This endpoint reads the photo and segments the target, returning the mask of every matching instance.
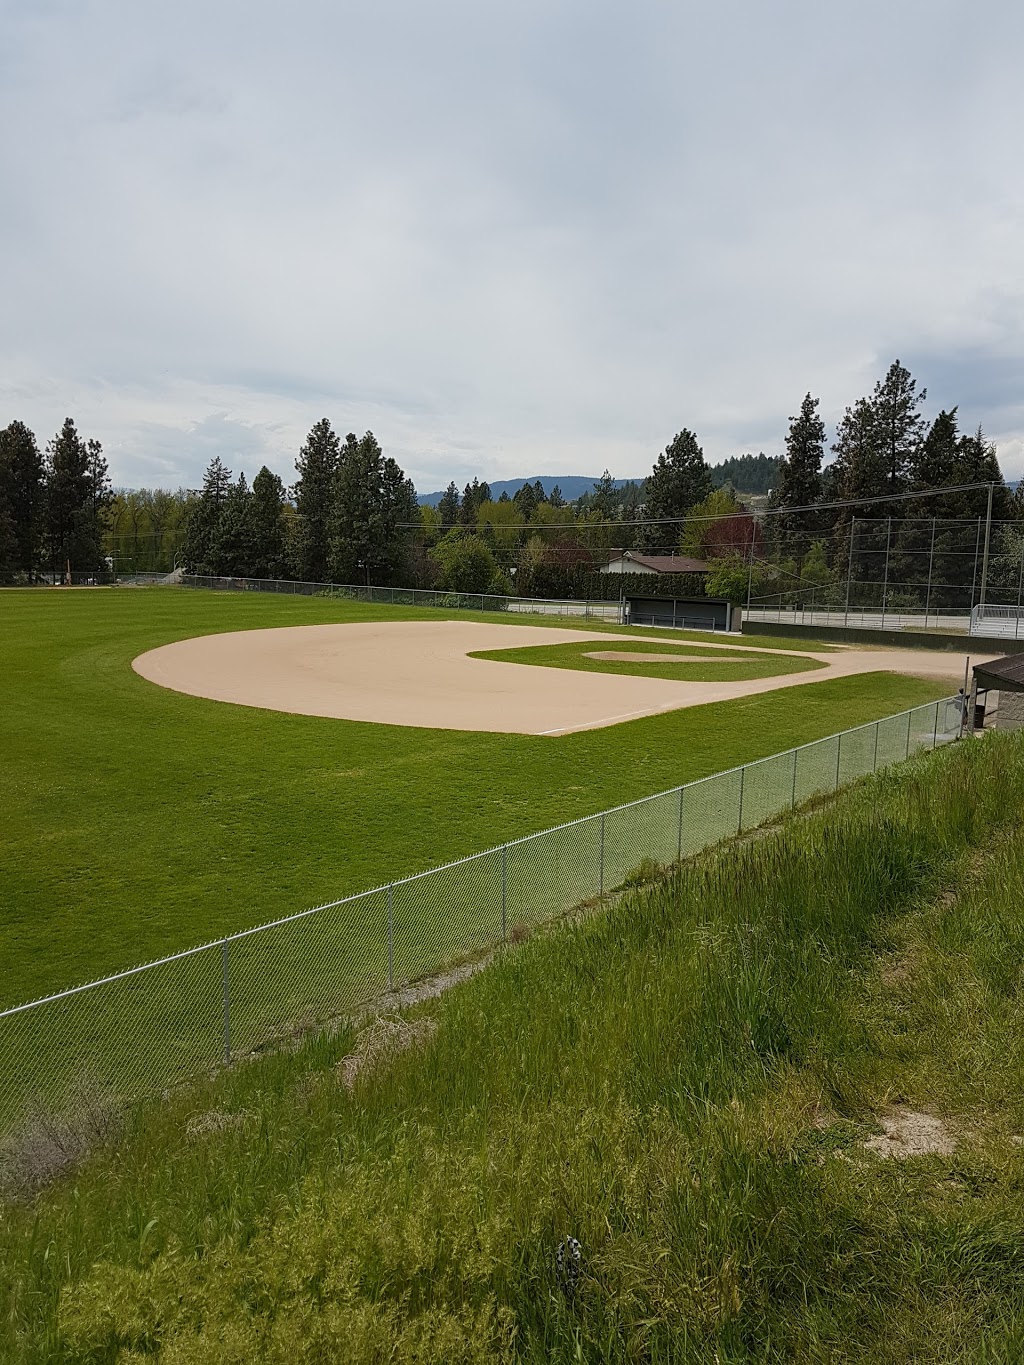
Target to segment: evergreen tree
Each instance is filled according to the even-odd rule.
[[[0,446],[0,582],[13,576],[18,571],[18,547],[14,516],[11,510],[11,480],[8,473],[6,454]]]
[[[619,497],[614,480],[606,467],[599,480],[594,483],[594,490],[589,499],[589,509],[595,512],[606,521],[616,520],[619,508]]]
[[[446,531],[455,525],[459,518],[460,498],[456,484],[452,480],[438,504],[438,512],[442,529]]]
[[[459,514],[459,524],[467,526],[476,526],[477,512],[481,503],[489,500],[489,488],[487,484],[481,484],[475,476],[471,483],[467,483],[463,491],[462,502]]]
[[[251,507],[252,562],[251,571],[256,577],[277,578],[285,574],[285,492],[282,479],[263,465],[253,482]]]
[[[543,484],[539,478],[533,483],[533,489],[536,505],[540,505],[548,502],[548,497],[544,490]]]
[[[5,500],[11,523],[10,532],[14,538],[14,547],[8,554],[12,567],[28,575],[30,581],[40,562],[44,529],[45,492],[43,459],[32,431],[20,421],[14,421],[0,433],[0,476],[6,488]]]
[[[225,503],[232,486],[232,473],[216,455],[207,467],[200,496],[192,502],[185,517],[181,553],[183,565],[189,572],[202,575],[219,575],[223,570],[219,567],[220,543],[220,522]]]
[[[922,491],[947,487],[958,481],[956,475],[959,441],[957,411],[955,407],[948,411],[940,411],[924,438],[915,451],[910,468],[910,476],[913,487]],[[921,507],[924,515],[942,515],[940,499],[922,500]],[[925,508],[937,509],[928,513]]]
[[[68,418],[46,450],[46,539],[51,564],[58,573],[70,564],[72,571],[94,572],[100,567],[103,535],[103,515],[111,500],[111,492],[101,445],[97,440],[82,441],[72,419]]]
[[[212,558],[218,575],[247,577],[254,574],[255,546],[252,494],[243,471],[224,498],[216,528]]]
[[[523,522],[528,523],[536,510],[538,503],[535,486],[525,482],[514,496],[513,500],[518,509]]]
[[[331,532],[332,569],[335,581],[350,583],[368,582],[385,583],[406,577],[411,548],[410,527],[421,522],[415,489],[393,458],[384,456],[372,432],[367,432],[361,440],[349,433],[340,454]]]
[[[657,460],[647,481],[647,496],[643,534],[644,543],[651,548],[674,545],[679,533],[678,526],[659,524],[683,518],[690,509],[709,496],[713,489],[710,472],[695,434],[685,428],[676,435]]]
[[[925,419],[918,410],[926,397],[927,391],[916,392],[916,382],[897,358],[890,367],[884,380],[877,382],[871,400],[878,447],[884,466],[888,493],[899,493],[905,486],[924,436]]]
[[[549,502],[553,508],[560,509],[566,505],[559,485],[555,484],[553,487],[549,496]]]
[[[312,427],[296,461],[298,477],[293,490],[298,526],[294,543],[295,567],[299,577],[307,581],[324,581],[328,578],[333,520],[333,502],[340,457],[339,440],[327,418],[323,418]]]
[[[776,489],[775,505],[780,509],[780,514],[771,518],[771,530],[779,552],[795,560],[798,574],[819,526],[819,518],[814,512],[786,510],[811,507],[820,497],[822,459],[824,454],[825,426],[817,411],[819,401],[808,392],[802,402],[799,414],[790,418],[790,427],[786,439],[786,456],[781,465]]]

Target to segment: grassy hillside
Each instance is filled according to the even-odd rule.
[[[836,1361],[845,1362],[1013,1361],[1024,1355],[1024,1054],[1021,1006],[1024,882],[1024,747],[998,735],[892,768],[770,834],[706,855],[606,912],[510,950],[481,975],[410,1015],[252,1064],[134,1115],[122,1135],[27,1204],[8,1203],[0,1221],[0,1355],[13,1361],[316,1362]],[[894,1160],[885,1145],[916,1134],[932,1152]],[[578,1276],[559,1269],[558,1248],[571,1235],[582,1248]]]
[[[4,703],[0,710],[0,788],[4,793],[4,827],[0,850],[0,1004],[13,1004],[493,845],[931,699],[944,690],[934,684],[888,674],[801,687],[799,705],[788,692],[658,716],[599,731],[554,738],[421,730],[288,715],[206,701],[158,688],[131,672],[133,657],[162,643],[203,633],[317,622],[438,617],[430,611],[297,598],[155,589],[142,591],[0,592]]]

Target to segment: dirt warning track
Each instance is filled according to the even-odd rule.
[[[559,736],[671,710],[870,671],[890,671],[963,681],[963,656],[921,650],[860,649],[804,655],[826,665],[815,671],[739,681],[685,682],[526,665],[467,657],[471,652],[594,640],[607,646],[625,641],[650,644],[644,635],[454,621],[382,621],[275,628],[195,637],[152,650],[134,659],[132,668],[149,682],[197,697],[284,712],[404,726]],[[680,641],[687,652],[751,649],[738,643]]]

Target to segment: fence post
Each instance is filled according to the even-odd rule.
[[[229,963],[229,952],[228,941],[226,937],[222,942],[222,980],[224,1060],[226,1065],[230,1064],[230,1052],[231,1048],[230,1031]]]
[[[682,848],[683,814],[685,786],[680,786],[679,791],[678,832],[677,855],[677,861],[681,861]]]
[[[932,748],[937,747],[937,735],[939,711],[940,702],[935,702],[935,716],[933,734],[933,743]]]
[[[599,896],[603,898],[604,890],[604,860],[605,838],[605,822],[606,818],[605,813],[602,813],[600,819],[600,848],[599,861],[600,865],[599,878]]]
[[[838,791],[840,783],[841,759],[841,750],[842,732],[840,732],[837,738],[837,756],[835,782],[834,790]]]
[[[872,772],[877,771],[878,747],[880,721],[876,721],[875,726],[873,765]]]
[[[798,758],[798,748],[793,748],[793,767],[791,797],[791,810],[795,809],[796,799],[797,774]]]
[[[744,787],[745,765],[740,767],[739,809],[737,834],[742,833]]]
[[[910,742],[912,723],[912,712],[908,711],[907,714],[907,733],[905,754],[905,758],[909,757]]]
[[[389,886],[388,909],[388,931],[389,953],[389,969],[388,973],[389,991],[394,991],[394,916],[393,912],[394,900],[394,885],[392,882]]]
[[[501,875],[502,879],[501,902],[501,916],[502,938],[503,942],[507,937],[507,844],[502,846],[502,862]]]

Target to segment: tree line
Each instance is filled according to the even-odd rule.
[[[7,581],[18,575],[31,582],[44,572],[64,575],[70,572],[99,573],[104,566],[104,540],[107,528],[107,514],[113,496],[100,441],[81,437],[70,417],[41,452],[34,433],[22,422],[14,421],[0,431],[0,579]]]
[[[974,601],[987,487],[993,488],[992,584],[1007,587],[1024,552],[1022,503],[1004,484],[994,447],[981,430],[962,434],[955,406],[925,419],[925,392],[897,359],[868,394],[846,408],[830,443],[817,398],[807,392],[789,423],[783,455],[744,455],[712,468],[694,431],[682,428],[658,455],[647,478],[618,485],[607,469],[587,494],[569,503],[555,486],[548,495],[539,480],[494,500],[488,484],[475,478],[460,491],[452,481],[436,507],[419,507],[412,482],[372,435],[338,437],[327,417],[314,424],[298,453],[291,488],[264,465],[251,484],[214,458],[197,492],[111,491],[99,442],[81,440],[70,418],[41,456],[32,433],[17,421],[0,434],[0,565],[21,569],[168,568],[172,561],[194,573],[437,588],[546,597],[607,595],[623,586],[599,572],[613,550],[684,555],[710,565],[707,576],[659,582],[659,587],[727,595],[832,599],[845,592],[853,604],[881,592],[896,605],[916,604],[937,586],[937,607],[969,589]]]

